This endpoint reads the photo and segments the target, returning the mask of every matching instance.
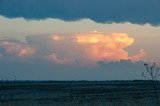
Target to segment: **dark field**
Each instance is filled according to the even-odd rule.
[[[160,106],[159,104],[160,98],[160,82],[144,81],[139,81],[135,80],[137,81],[1,81],[0,84],[0,106],[44,106],[48,105],[53,106]],[[153,83],[155,84],[156,92],[153,88]],[[158,99],[157,97],[158,94]]]

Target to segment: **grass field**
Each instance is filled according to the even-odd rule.
[[[159,98],[157,99],[153,88],[153,84],[152,81],[140,81],[137,80],[133,81],[1,81],[0,84],[0,106],[47,106],[45,105],[52,106],[159,106],[158,101],[160,100]],[[160,98],[160,82],[155,82],[157,91],[157,93]]]

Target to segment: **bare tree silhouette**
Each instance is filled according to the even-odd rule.
[[[152,85],[156,98],[158,105],[159,103],[159,98],[158,91],[156,85],[157,85],[157,81],[159,81],[160,75],[160,68],[158,64],[154,62],[153,63],[147,62],[149,63],[145,63],[144,65],[146,69],[146,71],[147,73],[142,72],[142,76],[147,80],[151,80]]]

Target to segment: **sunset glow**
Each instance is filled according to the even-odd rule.
[[[53,63],[60,64],[66,64],[67,63],[67,59],[63,57],[62,59],[62,57],[58,57],[55,53],[51,53],[53,54],[48,55],[48,57]]]
[[[20,56],[25,56],[23,57],[31,55],[35,52],[34,51],[32,48],[28,47],[24,47],[22,48],[21,48],[19,53],[17,54]]]
[[[57,41],[61,40],[61,37],[56,35],[54,35],[50,37],[55,41]]]
[[[159,57],[160,50],[158,47],[160,44],[160,16],[159,12],[160,8],[160,0],[86,0],[68,0],[70,1],[62,0],[0,0],[0,64],[1,68],[0,75],[1,80],[9,79],[15,79],[14,76],[19,80],[23,79],[28,80],[32,79],[39,80],[101,80],[131,80],[140,79],[141,77],[142,70],[145,70],[144,63],[149,62],[156,62],[160,63],[160,55]]]
[[[20,57],[24,57],[32,55],[34,53],[34,49],[33,49],[29,47],[24,44],[13,42],[6,41],[2,41],[1,43],[0,41],[0,47],[6,50],[6,52],[10,53],[11,54],[16,55]]]
[[[118,61],[122,59],[126,60],[129,59],[128,52],[123,49],[133,44],[134,43],[134,39],[128,36],[127,34],[123,33],[115,33],[105,34],[96,32],[96,33],[79,34],[77,35],[76,40],[79,44],[87,47],[87,52],[90,57],[94,60],[99,60],[114,61]]]
[[[131,61],[132,60],[134,62],[136,62],[143,58],[146,54],[144,50],[145,49],[141,49],[138,54],[133,55],[129,57]]]

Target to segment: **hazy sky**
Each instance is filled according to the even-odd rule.
[[[120,2],[117,0],[101,0],[101,3],[96,0],[92,0],[85,1],[81,0],[69,0],[67,3],[63,0],[25,0],[22,2],[19,0],[13,0],[12,2],[8,0],[1,0],[0,5],[0,79],[14,79],[16,75],[16,79],[39,80],[121,80],[143,79],[141,76],[142,71],[145,71],[144,62],[149,61],[153,61],[160,62],[159,54],[160,52],[159,45],[160,35],[160,18],[158,9],[160,8],[157,4],[158,0],[149,1],[149,0],[144,1],[132,0],[123,0]],[[88,6],[92,6],[94,8],[89,8]]]

